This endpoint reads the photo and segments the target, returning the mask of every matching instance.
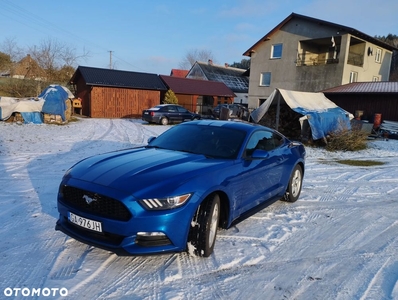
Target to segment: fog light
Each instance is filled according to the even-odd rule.
[[[145,237],[158,236],[165,236],[165,234],[161,232],[138,232],[137,234],[137,238],[139,236]]]
[[[167,236],[164,233],[160,232],[138,232],[137,235],[135,242],[138,245],[146,247],[160,246],[169,245],[171,244],[171,242]]]

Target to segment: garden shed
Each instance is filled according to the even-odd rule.
[[[224,103],[232,103],[235,96],[234,92],[222,82],[210,81],[170,76],[160,75],[160,77],[168,88],[174,92],[178,99],[178,104],[193,112],[196,112],[200,114],[208,114],[217,104]]]
[[[74,86],[76,98],[80,98],[82,106],[82,115],[95,118],[127,118],[140,117],[143,110],[159,104],[164,94],[167,90],[164,84],[157,74],[135,72],[79,66],[69,82]]]
[[[325,95],[335,103],[346,110],[356,113],[356,117],[373,123],[376,114],[381,116],[382,120],[394,121],[398,122],[398,82],[386,81],[375,81],[373,82],[356,82],[339,86],[322,91]]]

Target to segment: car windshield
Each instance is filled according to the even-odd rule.
[[[154,147],[159,148],[205,155],[207,157],[232,159],[236,158],[238,154],[246,134],[246,132],[229,128],[215,126],[187,124],[182,126],[174,126],[149,143],[147,147]]]

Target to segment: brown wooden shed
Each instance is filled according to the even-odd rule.
[[[172,76],[160,75],[160,77],[168,88],[174,92],[178,99],[178,104],[183,106],[187,109],[201,114],[209,114],[213,107],[219,104],[227,103],[229,104],[233,103],[235,95],[233,91],[222,82],[210,81],[176,77]]]
[[[398,121],[398,82],[374,81],[376,82],[356,82],[339,86],[322,91],[326,97],[342,108],[350,112],[355,115],[359,114],[361,119],[373,122],[374,116],[380,113],[383,120],[394,121]]]
[[[141,116],[143,110],[159,104],[167,89],[162,81],[157,74],[135,72],[79,66],[69,82],[74,86],[76,97],[81,99],[82,103],[82,115],[95,118],[136,118]]]

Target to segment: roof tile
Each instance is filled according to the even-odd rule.
[[[398,82],[380,81],[373,82],[356,82],[339,86],[324,90],[321,92],[326,93],[398,93]]]
[[[75,83],[81,75],[84,79],[87,85],[92,86],[102,86],[117,87],[154,90],[167,90],[167,89],[157,74],[145,73],[126,71],[112,69],[92,68],[94,67],[79,66],[74,74],[71,79],[71,83]]]

